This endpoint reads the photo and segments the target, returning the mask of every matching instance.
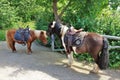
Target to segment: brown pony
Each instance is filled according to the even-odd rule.
[[[40,30],[30,30],[30,35],[27,41],[26,40],[27,48],[27,52],[28,54],[32,53],[31,46],[33,41],[37,39],[41,40],[44,44],[47,44],[47,38],[46,31]],[[6,35],[6,39],[8,47],[13,51],[11,52],[16,52],[15,43],[23,44],[25,42],[19,41],[17,41],[14,36],[17,30],[15,29],[9,29],[11,30],[7,30]]]
[[[102,69],[106,69],[108,65],[109,59],[108,44],[107,39],[101,35],[100,35],[96,33],[88,32],[72,30],[74,31],[70,33],[69,30],[69,28],[65,25],[63,25],[55,21],[54,21],[50,23],[48,27],[47,34],[50,35],[55,34],[61,39],[62,43],[63,46],[65,50],[68,57],[69,62],[68,63],[69,66],[71,66],[73,62],[73,56],[72,52],[80,54],[78,53],[88,53],[93,57],[95,62],[95,66],[92,71],[92,72],[96,72],[94,73],[98,72],[99,68]]]

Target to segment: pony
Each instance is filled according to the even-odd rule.
[[[15,43],[22,44],[24,45],[27,44],[27,52],[28,54],[32,53],[31,46],[33,41],[37,39],[40,40],[43,44],[47,44],[47,38],[46,31],[42,30],[29,30],[29,35],[27,40],[25,41],[20,41],[15,39],[15,35],[17,31],[17,29],[10,29],[6,31],[6,40],[8,47],[13,51],[11,52],[16,52]],[[22,31],[20,32],[24,31],[20,29],[21,30],[17,32],[19,32]],[[23,35],[25,35],[24,33]]]
[[[61,40],[63,46],[67,55],[68,59],[68,66],[72,66],[73,62],[73,51],[75,54],[88,53],[91,55],[95,62],[93,70],[90,71],[96,73],[100,70],[99,69],[103,70],[101,69],[106,69],[108,67],[109,59],[109,53],[108,49],[109,45],[107,39],[101,35],[93,32],[86,32],[81,30],[83,29],[81,29],[77,31],[73,29],[73,32],[71,33],[69,32],[70,28],[69,28],[65,25],[62,24],[55,21],[54,21],[50,23],[49,23],[47,31],[47,35],[49,35],[56,34]]]

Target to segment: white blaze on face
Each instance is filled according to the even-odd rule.
[[[37,38],[39,38],[40,34],[41,31],[39,30],[35,30],[34,32]]]
[[[52,23],[51,28],[54,28],[55,27],[55,23],[57,22],[53,21],[53,25]]]

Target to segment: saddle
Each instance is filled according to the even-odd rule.
[[[87,32],[82,32],[82,29],[76,30],[74,30],[68,29],[67,33],[65,35],[64,39],[65,45],[66,43],[68,48],[73,46],[78,47],[80,47],[82,44],[84,37],[86,33]]]
[[[21,44],[26,45],[26,43],[29,38],[30,32],[29,27],[25,28],[26,29],[22,28],[18,28],[20,29],[16,30],[16,33],[14,35],[15,40],[19,43],[23,43]]]

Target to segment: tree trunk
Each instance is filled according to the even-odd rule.
[[[58,0],[53,0],[53,10],[55,21],[60,22],[62,21],[60,20],[57,10],[58,12],[57,5]]]
[[[71,0],[69,0],[68,4],[63,8],[60,14],[58,12],[57,4],[58,0],[53,0],[53,10],[55,22],[56,21],[60,23],[61,23],[61,18],[63,14],[71,3]]]

